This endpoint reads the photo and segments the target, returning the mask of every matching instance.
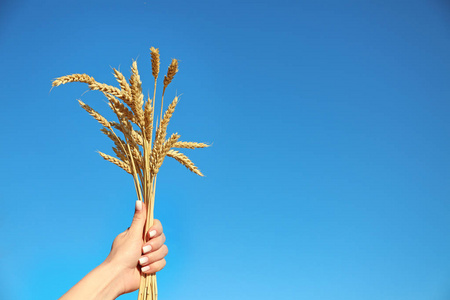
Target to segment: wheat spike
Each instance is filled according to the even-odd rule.
[[[157,168],[159,169],[161,166],[167,153],[178,140],[180,137],[181,136],[176,133],[175,133],[166,141],[165,141],[159,153],[158,154]]]
[[[113,67],[114,73],[114,75],[116,79],[120,85],[122,91],[131,97],[131,89],[124,75],[119,71],[114,68]]]
[[[161,134],[161,129],[162,128],[158,127],[155,134],[155,139],[153,143],[153,147],[151,153],[150,166],[151,164],[151,172],[156,175],[158,172],[158,166],[159,158],[161,151],[164,139],[160,139],[159,137]]]
[[[185,148],[190,149],[201,148],[205,148],[210,146],[210,145],[203,143],[191,142],[179,141],[178,141],[171,147],[176,148]]]
[[[139,148],[132,147],[131,149],[134,161],[136,162],[138,166],[140,166],[143,170],[143,162],[141,152],[137,149]]]
[[[172,61],[169,67],[168,68],[167,75],[165,75],[164,80],[164,86],[163,90],[165,90],[168,85],[170,84],[173,79],[175,75],[178,71],[178,62],[176,59],[172,59]]]
[[[126,98],[126,95],[119,89],[113,86],[112,86],[102,83],[95,82],[88,85],[91,90],[98,90],[103,92],[108,93],[121,99],[124,98]]]
[[[152,71],[152,73],[156,81],[160,70],[160,60],[159,49],[157,48],[151,47],[150,49],[151,53]]]
[[[141,133],[138,131],[132,130],[131,133],[132,138],[135,140],[138,145],[143,146],[143,139]]]
[[[176,106],[178,102],[178,97],[175,97],[174,99],[167,109],[161,122],[159,128],[160,128],[159,132],[160,133],[155,135],[155,141],[158,140],[157,145],[162,145],[165,140],[167,128],[170,120],[175,110]],[[155,148],[159,151],[161,149],[159,148]]]
[[[116,155],[119,159],[126,163],[128,162],[128,160],[125,153],[123,151],[119,150],[121,148],[112,147],[114,148],[112,148]]]
[[[203,177],[204,176],[200,171],[188,157],[182,153],[179,152],[174,150],[169,150],[167,154],[167,156],[171,157],[175,159],[182,164],[191,171],[198,175]]]
[[[119,100],[113,96],[107,93],[103,94],[108,98],[109,102],[110,103],[108,103],[111,108],[116,114],[119,120],[125,119],[130,121],[136,124],[136,119],[132,111],[131,111]]]
[[[142,90],[142,82],[141,82],[137,67],[137,62],[133,61],[131,70],[132,74],[130,78],[131,91],[132,99],[132,105],[131,107],[136,116],[139,123],[139,124],[144,125],[144,120],[143,103],[144,105]]]
[[[132,174],[131,171],[130,166],[124,162],[114,157],[108,155],[99,151],[97,152],[106,160],[115,164],[120,167],[127,172],[127,173]]]
[[[101,131],[113,141],[116,147],[117,148],[122,150],[120,151],[126,151],[122,148],[124,147],[122,146],[127,144],[121,139],[112,133],[110,129],[106,128],[102,128]]]
[[[91,84],[95,83],[95,82],[94,78],[86,74],[70,74],[72,75],[68,75],[57,78],[52,82],[52,86],[54,87],[57,86],[71,82],[81,82]]]
[[[147,140],[147,141],[152,142],[150,141],[151,137],[153,128],[153,114],[152,101],[148,95],[148,99],[145,104],[144,111],[145,132],[145,136]]]
[[[110,126],[109,125],[109,122],[102,116],[97,112],[89,106],[80,100],[78,98],[78,101],[81,107],[84,109],[102,125],[106,127]]]

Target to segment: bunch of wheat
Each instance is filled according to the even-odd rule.
[[[156,181],[157,174],[166,156],[173,158],[182,164],[191,171],[198,175],[203,176],[201,172],[187,156],[172,148],[186,148],[191,149],[208,147],[209,145],[202,143],[180,141],[180,136],[176,132],[167,138],[167,128],[178,101],[178,97],[175,97],[163,116],[163,103],[165,90],[171,82],[178,71],[178,61],[173,59],[164,78],[161,100],[161,112],[159,124],[154,128],[154,113],[157,82],[160,66],[159,49],[150,48],[151,54],[152,72],[154,79],[154,89],[153,98],[148,97],[145,102],[136,61],[132,61],[131,76],[128,83],[123,74],[114,68],[114,75],[119,84],[120,88],[97,82],[94,78],[86,74],[74,74],[60,77],[55,79],[52,84],[53,87],[72,82],[81,82],[89,84],[89,89],[101,91],[108,100],[108,104],[118,118],[118,122],[110,122],[91,107],[79,100],[80,105],[84,109],[102,125],[101,131],[113,141],[114,145],[113,150],[117,157],[98,152],[104,159],[115,164],[133,176],[134,183],[138,199],[147,203],[147,220],[143,235],[143,239],[147,238],[145,234],[153,224]],[[147,275],[141,272],[141,280],[138,300],[148,299],[157,300],[157,293],[156,274]],[[123,137],[119,137],[117,133]]]

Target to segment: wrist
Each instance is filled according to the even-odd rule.
[[[103,263],[98,266],[99,272],[104,280],[105,285],[104,286],[102,293],[104,297],[101,299],[114,299],[123,294],[123,284],[120,279],[121,270],[118,269],[116,265],[112,263],[107,260],[106,259]]]

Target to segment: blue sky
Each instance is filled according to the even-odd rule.
[[[87,85],[74,83],[49,90],[53,78],[74,73],[88,73],[101,82],[115,84],[111,67],[119,68],[128,76],[132,59],[137,59],[144,90],[152,90],[149,47],[159,47],[164,71],[173,57],[180,60],[180,71],[165,95],[184,94],[168,130],[181,133],[183,139],[213,143],[213,147],[187,153],[207,176],[201,179],[173,161],[166,161],[158,179],[155,216],[163,222],[169,249],[166,268],[158,274],[159,293],[163,299],[409,299],[448,299],[450,295],[450,153],[448,116],[450,112],[450,6],[444,1],[79,1],[2,1],[0,9],[0,41],[3,131],[0,152],[2,167],[0,189],[1,210],[0,293],[2,299],[56,299],[107,256],[114,237],[130,225],[136,198],[131,176],[101,159],[95,151],[112,152],[110,143],[99,131],[99,126],[76,104],[78,98],[110,117],[101,93],[87,91]],[[119,299],[137,299],[136,292]]]

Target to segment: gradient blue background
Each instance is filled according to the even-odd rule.
[[[111,117],[100,92],[87,92],[86,84],[73,83],[50,90],[52,78],[74,73],[88,73],[101,82],[115,84],[111,67],[119,68],[128,76],[132,59],[137,59],[144,90],[152,90],[149,47],[160,47],[164,73],[172,57],[180,60],[180,70],[166,95],[184,94],[168,131],[181,133],[183,139],[213,143],[213,148],[186,152],[207,176],[201,179],[173,161],[166,161],[158,179],[156,215],[163,223],[169,249],[166,268],[157,275],[160,299],[426,299],[450,299],[450,124],[450,3],[443,1],[10,1],[0,2],[1,112],[2,117],[0,194],[1,200],[0,299],[56,299],[105,258],[115,236],[130,225],[136,197],[130,175],[101,159],[94,151],[110,152],[111,143],[97,130],[101,127],[77,105],[78,98]],[[138,299],[136,292],[119,299]]]

